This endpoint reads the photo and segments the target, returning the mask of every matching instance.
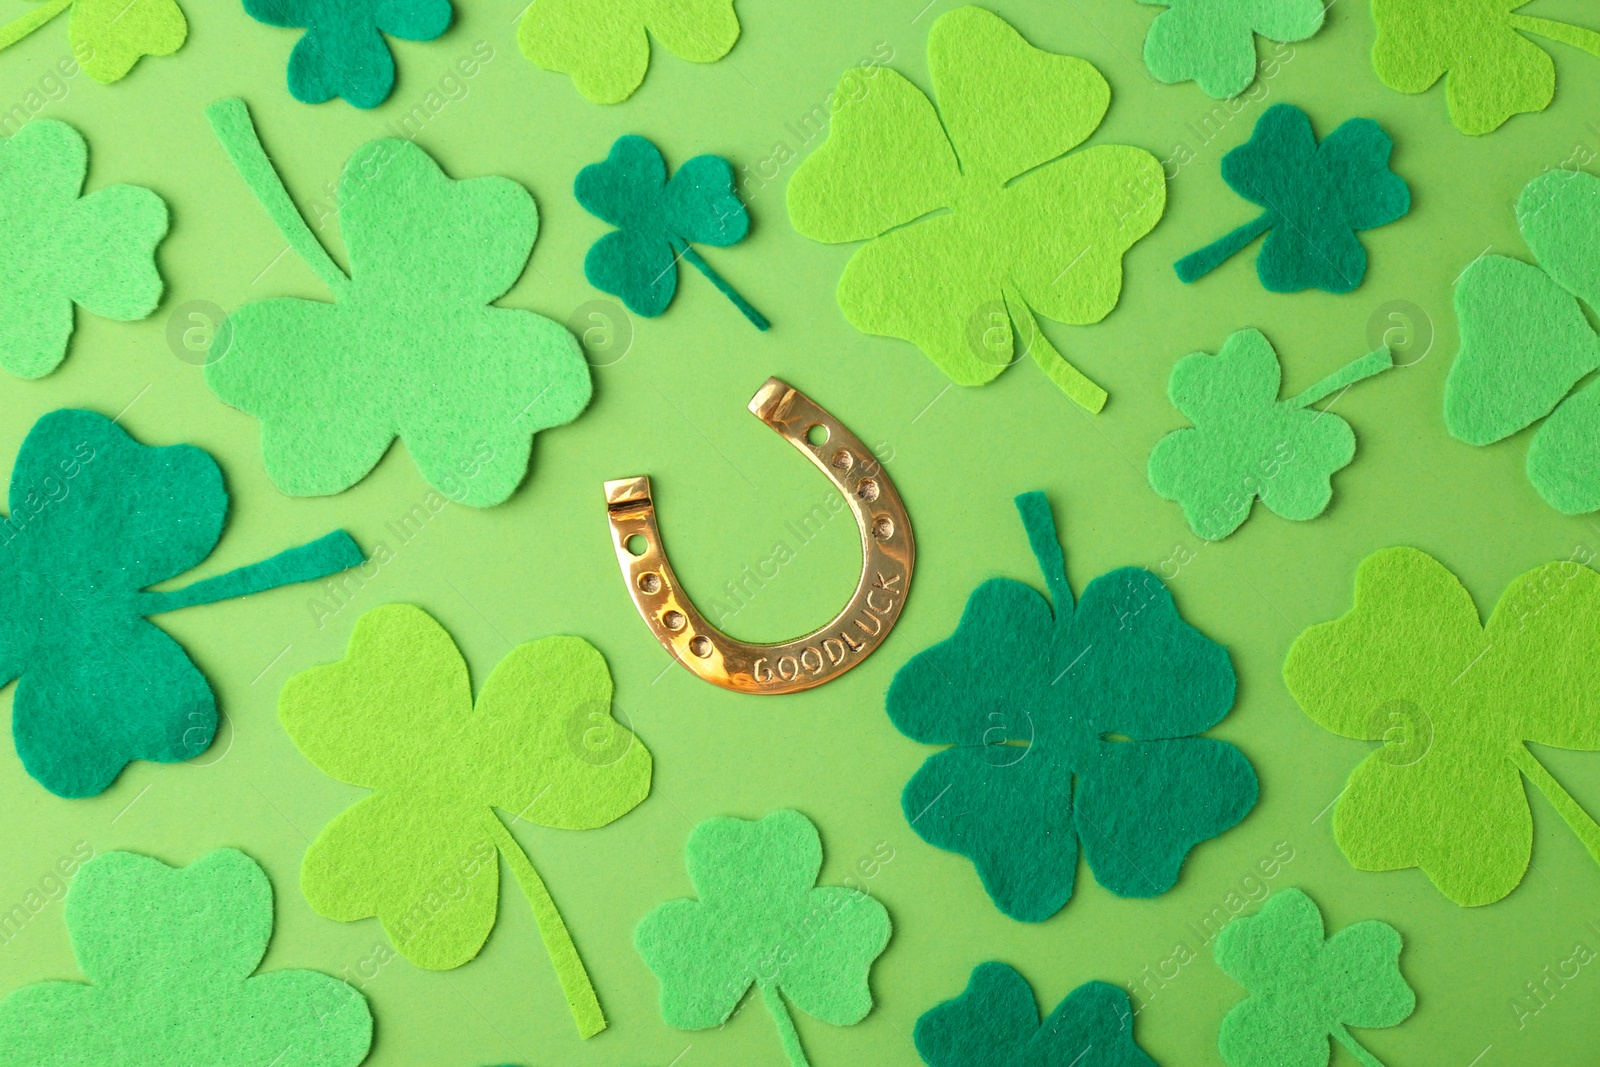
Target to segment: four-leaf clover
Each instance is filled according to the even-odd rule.
[[[1145,40],[1143,55],[1148,69],[1158,80],[1170,84],[1194,79],[1203,93],[1215,99],[1227,99],[1243,92],[1255,80],[1257,68],[1255,34],[1282,43],[1301,41],[1314,35],[1324,23],[1324,8],[1320,0],[1141,0],[1146,3],[1170,5],[1153,22]]]
[[[70,7],[68,34],[73,54],[85,72],[101,83],[115,82],[125,76],[142,56],[170,56],[184,43],[187,35],[187,20],[175,0],[42,0],[28,13],[0,28],[0,50],[15,44]]]
[[[307,29],[290,54],[286,81],[292,97],[314,105],[339,96],[358,108],[375,108],[390,96],[395,80],[394,58],[382,35],[417,41],[433,41],[447,30],[454,14],[450,0],[243,0],[246,12],[262,23],[278,27]]]
[[[628,99],[643,81],[650,61],[650,36],[677,56],[696,63],[712,63],[727,55],[739,38],[740,26],[732,0],[532,0],[522,17],[518,35],[519,48],[530,61],[545,69],[569,74],[581,94],[595,103],[612,104]]]

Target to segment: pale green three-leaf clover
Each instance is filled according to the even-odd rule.
[[[628,99],[643,81],[650,61],[651,37],[674,54],[696,63],[716,62],[732,49],[741,32],[733,0],[533,0],[522,17],[518,35],[519,48],[527,58],[544,69],[568,73],[581,93],[594,103],[613,104]]]
[[[1255,34],[1283,43],[1305,40],[1317,33],[1325,20],[1322,0],[1140,0],[1146,3],[1170,5],[1153,21],[1145,41],[1143,56],[1150,73],[1165,84],[1194,80],[1205,94],[1215,99],[1228,99],[1244,91],[1255,80],[1257,67]]]

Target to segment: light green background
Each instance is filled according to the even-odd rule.
[[[1057,346],[1112,394],[1103,415],[1086,417],[1024,360],[983,390],[954,388],[909,344],[857,334],[837,312],[832,287],[852,249],[811,244],[788,227],[781,196],[793,162],[751,196],[751,239],[707,258],[776,324],[761,336],[703,279],[685,269],[677,301],[662,319],[637,321],[627,356],[596,371],[596,401],[576,424],[538,437],[531,480],[504,506],[480,512],[452,506],[403,546],[388,526],[427,492],[399,445],[360,486],[331,499],[286,500],[263,477],[256,422],[216,401],[165,339],[172,309],[194,299],[230,308],[271,295],[328,296],[273,229],[210,135],[201,108],[221,95],[245,95],[289,185],[305,205],[335,180],[346,156],[415,106],[481,41],[494,57],[417,137],[454,177],[509,174],[536,192],[544,225],[527,273],[503,303],[563,318],[592,298],[580,260],[605,227],[571,200],[572,176],[627,131],[655,138],[673,164],[709,151],[747,167],[809,151],[796,127],[848,66],[888,49],[894,66],[926,88],[926,30],[949,0],[743,0],[744,37],[725,62],[702,68],[658,51],[643,89],[623,106],[596,107],[515,50],[516,4],[458,3],[458,22],[436,43],[394,43],[401,77],[390,103],[375,111],[293,102],[283,85],[293,34],[251,22],[235,0],[188,0],[189,43],[107,88],[79,75],[40,114],[77,124],[91,143],[90,188],[126,180],[154,188],[172,204],[173,230],[159,253],[169,295],[149,322],[119,325],[84,315],[62,369],[40,382],[1,380],[0,463],[40,414],[70,404],[114,414],[140,441],[198,443],[219,457],[234,499],[233,516],[204,576],[341,527],[397,557],[320,627],[303,586],[163,618],[214,684],[228,727],[195,766],[135,765],[96,800],[62,801],[27,779],[9,746],[0,753],[0,911],[20,902],[79,840],[186,863],[215,846],[240,846],[264,863],[276,887],[279,929],[266,962],[352,975],[385,939],[375,920],[344,925],[315,916],[299,894],[297,870],[308,840],[361,792],[326,778],[298,754],[275,720],[275,694],[292,672],[337,658],[359,613],[389,601],[423,605],[458,638],[478,684],[513,644],[556,632],[585,636],[608,656],[622,710],[658,759],[653,795],[631,815],[596,833],[516,828],[573,929],[613,1025],[590,1043],[578,1042],[527,909],[508,875],[500,922],[479,959],[451,973],[427,973],[396,959],[364,984],[379,1022],[372,1066],[776,1064],[782,1056],[763,1009],[741,1010],[722,1031],[676,1033],[658,1019],[656,982],[631,948],[631,928],[656,902],[689,893],[681,852],[689,828],[709,816],[799,807],[823,830],[826,882],[840,882],[885,842],[895,856],[868,883],[893,914],[895,936],[871,975],[879,1009],[853,1029],[797,1021],[816,1065],[914,1064],[910,1033],[919,1013],[960,991],[975,963],[1000,958],[1022,970],[1047,1008],[1085,979],[1135,984],[1284,841],[1295,856],[1270,884],[1308,889],[1335,927],[1377,916],[1399,927],[1419,1009],[1402,1028],[1357,1034],[1386,1064],[1575,1064],[1592,1054],[1600,975],[1584,969],[1520,1027],[1510,1002],[1583,943],[1599,948],[1600,871],[1542,799],[1534,798],[1534,870],[1506,901],[1469,911],[1447,902],[1419,872],[1355,872],[1332,844],[1327,808],[1368,746],[1323,733],[1287,697],[1278,667],[1295,634],[1348,609],[1355,565],[1377,547],[1408,543],[1435,553],[1460,575],[1484,611],[1519,572],[1600,544],[1595,521],[1560,517],[1537,498],[1521,471],[1526,438],[1475,450],[1445,434],[1441,388],[1455,345],[1451,281],[1485,247],[1522,256],[1511,207],[1526,179],[1600,143],[1600,62],[1554,45],[1560,83],[1554,107],[1475,140],[1449,126],[1441,88],[1412,98],[1382,88],[1366,63],[1375,31],[1359,0],[1333,4],[1326,27],[1231,121],[1192,85],[1156,85],[1137,58],[1155,9],[1126,0],[1008,0],[993,5],[1038,46],[1090,58],[1114,86],[1108,119],[1088,144],[1136,143],[1167,159],[1183,143],[1195,154],[1170,183],[1167,218],[1128,255],[1122,303],[1095,328],[1047,327]],[[995,574],[1041,584],[1010,499],[1035,487],[1051,493],[1076,588],[1110,568],[1194,556],[1169,584],[1185,617],[1230,649],[1240,679],[1238,706],[1215,733],[1246,751],[1261,775],[1261,802],[1242,825],[1193,853],[1175,890],[1156,900],[1118,900],[1083,869],[1070,905],[1046,924],[1016,924],[991,906],[966,859],[924,845],[899,813],[898,790],[930,751],[898,735],[882,711],[893,670],[953,628],[969,591]],[[606,534],[601,480],[650,473],[674,566],[702,601],[761,559],[829,490],[814,469],[744,411],[767,375],[786,376],[883,452],[914,519],[919,562],[905,617],[878,654],[839,681],[801,695],[768,699],[722,692],[670,664],[626,598]],[[1181,420],[1164,398],[1174,360],[1255,325],[1280,348],[1291,393],[1367,350],[1369,321],[1394,300],[1413,301],[1436,336],[1421,361],[1356,387],[1337,404],[1361,442],[1327,516],[1295,525],[1260,511],[1228,541],[1203,547],[1142,474],[1149,447]],[[1320,137],[1352,115],[1373,116],[1396,138],[1394,165],[1414,191],[1410,215],[1364,237],[1373,266],[1350,295],[1264,293],[1246,254],[1186,288],[1169,264],[1253,215],[1220,181],[1217,162],[1276,100],[1306,108]],[[855,530],[839,517],[729,623],[738,637],[777,640],[815,626],[847,599],[858,563]],[[1137,1039],[1165,1065],[1215,1064],[1217,1023],[1242,994],[1203,951],[1143,1007]],[[0,989],[78,975],[56,903],[0,949]],[[0,57],[0,106],[21,101],[68,48],[64,18]],[[1600,755],[1539,751],[1581,802],[1600,814]],[[1592,4],[1538,0],[1536,14],[1594,24]],[[343,260],[333,221],[321,231]]]

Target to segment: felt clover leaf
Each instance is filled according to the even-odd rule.
[[[191,445],[156,447],[139,444],[111,420],[90,411],[60,410],[43,416],[24,439],[11,472],[8,518],[0,520],[0,671],[0,684],[16,679],[11,732],[26,772],[59,797],[98,795],[135,759],[169,762],[191,759],[209,748],[218,722],[215,698],[206,680],[175,641],[145,617],[326,576],[361,562],[362,552],[342,530],[256,563],[179,588],[155,592],[148,589],[204,562],[218,541],[229,505],[219,469],[209,454]]]
[[[783,810],[754,821],[725,817],[706,820],[693,829],[685,849],[688,874],[699,899],[677,899],[659,905],[635,928],[635,946],[662,984],[661,1012],[668,1025],[687,1030],[709,1029],[725,1023],[754,984],[776,1023],[784,1051],[793,1067],[807,1064],[786,1000],[805,1013],[837,1027],[856,1024],[872,1010],[869,969],[887,945],[892,925],[882,904],[859,890],[842,887],[815,887],[823,856],[817,828],[800,812]]]
[[[650,791],[651,753],[610,716],[612,681],[600,652],[578,637],[551,637],[518,646],[492,671],[474,703],[466,662],[446,631],[420,608],[391,604],[368,612],[357,621],[345,659],[292,677],[280,695],[279,718],[300,752],[333,778],[375,790],[325,827],[305,854],[300,882],[307,899],[318,913],[343,922],[377,916],[398,952],[422,968],[448,971],[475,957],[495,924],[499,887],[497,852],[505,858],[530,904],[580,1034],[584,1039],[606,1028],[605,1019],[582,961],[544,882],[494,808],[546,827],[581,830],[604,826],[636,807]]]
[[[142,56],[170,56],[185,42],[188,22],[175,0],[42,0],[23,16],[0,28],[0,50],[18,42],[70,7],[68,33],[75,59],[86,73],[99,82],[108,83],[122,79]]]
[[[1152,450],[1148,463],[1149,482],[1161,497],[1179,502],[1193,531],[1212,542],[1227,537],[1247,519],[1257,496],[1270,510],[1290,520],[1308,520],[1322,513],[1332,498],[1331,476],[1354,458],[1356,438],[1344,419],[1311,406],[1359,381],[1394,366],[1387,347],[1351,362],[1295,396],[1279,400],[1281,370],[1275,350],[1261,333],[1249,328],[1230,335],[1217,355],[1197,351],[1174,365],[1168,389],[1171,402],[1195,425],[1166,434]]]
[[[632,312],[651,318],[661,315],[673,299],[677,284],[677,259],[683,258],[708,278],[760,330],[766,330],[770,323],[723,280],[691,246],[691,242],[727,247],[745,238],[749,225],[747,210],[734,192],[732,166],[723,158],[705,154],[688,160],[669,181],[664,160],[654,143],[637,135],[624,135],[614,143],[605,161],[584,167],[575,180],[574,194],[588,212],[619,228],[596,241],[585,258],[585,274],[593,286],[620,297]]]
[[[363,995],[345,981],[312,970],[277,970],[255,975],[271,939],[274,923],[272,887],[258,863],[235,849],[216,849],[181,869],[129,852],[108,852],[88,861],[77,874],[66,897],[64,916],[77,962],[89,981],[48,981],[18,989],[0,1002],[0,1062],[9,1067],[92,1064],[96,1067],[185,1067],[225,1063],[233,1067],[355,1067],[366,1058],[372,1035],[371,1012]]]
[[[146,188],[128,185],[110,186],[81,197],[87,171],[87,144],[74,128],[57,120],[40,119],[29,122],[0,144],[0,367],[22,378],[35,379],[51,373],[64,359],[74,326],[75,302],[95,314],[121,321],[144,319],[157,307],[164,287],[153,257],[168,228],[168,210],[161,198]]]
[[[1160,162],[1143,148],[1103,145],[1068,154],[1095,131],[1109,106],[1110,87],[1091,63],[1031,47],[1004,19],[970,5],[941,15],[929,34],[928,59],[939,110],[909,81],[891,69],[852,70],[842,78],[827,141],[797,170],[787,189],[787,204],[794,227],[804,235],[828,243],[868,241],[849,261],[838,285],[838,301],[845,315],[860,331],[910,340],[958,385],[985,385],[1013,361],[1018,343],[1068,396],[1091,412],[1102,409],[1107,394],[1062,358],[1036,325],[1033,312],[1070,324],[1095,324],[1112,311],[1121,289],[1121,256],[1160,219],[1166,197]]]
[[[1228,1067],[1327,1067],[1331,1059],[1330,1036],[1366,1067],[1382,1067],[1378,1060],[1350,1035],[1348,1028],[1380,1028],[1398,1025],[1414,1011],[1415,995],[1398,968],[1402,939],[1392,926],[1376,919],[1358,922],[1325,939],[1323,918],[1316,904],[1304,892],[1291,887],[1269,897],[1256,915],[1240,917],[1220,930],[1213,947],[1218,965],[1251,994],[1229,1011],[1219,1028],[1219,1050]]]
[[[1493,903],[1514,890],[1529,865],[1534,836],[1524,777],[1540,790],[1600,863],[1600,829],[1529,749],[1529,743],[1584,750],[1600,750],[1600,672],[1600,575],[1572,561],[1548,564],[1514,579],[1483,626],[1473,599],[1457,578],[1433,557],[1411,548],[1387,548],[1368,557],[1357,571],[1354,608],[1339,620],[1311,627],[1292,644],[1282,672],[1290,692],[1309,717],[1339,736],[1385,742],[1356,767],[1334,810],[1333,827],[1340,848],[1358,869],[1377,871],[1419,866],[1445,895],[1463,907]]]
[[[1155,1062],[1135,1043],[1132,1032],[1133,1013],[1128,993],[1116,986],[1097,981],[1086,982],[1069,993],[1041,1025],[1034,995],[1026,979],[1005,963],[989,962],[974,968],[964,993],[925,1012],[916,1022],[912,1041],[928,1067],[1008,1067],[1034,1064],[1067,1067],[1155,1067]]]
[[[1373,120],[1362,118],[1348,119],[1318,145],[1307,115],[1291,105],[1276,104],[1261,115],[1248,141],[1225,154],[1221,167],[1224,180],[1240,196],[1266,209],[1259,217],[1174,264],[1181,281],[1195,282],[1264,233],[1268,233],[1255,265],[1263,286],[1271,292],[1294,292],[1313,287],[1340,294],[1356,289],[1364,277],[1368,256],[1356,233],[1395,221],[1409,211],[1410,197],[1407,184],[1387,167],[1393,141]]]
[[[206,115],[238,170],[291,245],[334,293],[334,303],[284,297],[245,304],[225,321],[231,339],[224,356],[205,366],[206,382],[223,401],[261,419],[266,472],[281,491],[296,496],[339,493],[367,475],[399,435],[428,483],[459,503],[481,507],[502,503],[526,476],[534,433],[573,421],[588,403],[593,384],[577,339],[544,315],[492,305],[521,275],[538,233],[538,212],[525,187],[497,176],[454,182],[414,143],[392,139],[373,140],[350,156],[338,187],[339,215],[352,268],[349,277],[337,266],[298,213],[261,146],[242,100],[212,104]]]
[[[1203,93],[1217,100],[1233,97],[1246,90],[1257,77],[1255,34],[1282,43],[1302,41],[1316,34],[1324,22],[1324,8],[1320,0],[1141,0],[1170,6],[1153,20],[1143,48],[1144,61],[1153,76],[1166,84],[1195,80]]]
[[[1226,650],[1183,621],[1165,587],[1148,571],[1128,566],[1094,578],[1075,607],[1048,501],[1037,491],[1015,499],[1055,606],[1017,580],[991,579],[973,592],[953,637],[914,656],[896,675],[887,694],[887,710],[898,730],[920,743],[951,746],[929,757],[903,790],[902,807],[912,828],[929,843],[970,857],[985,888],[1001,911],[1020,921],[1041,922],[1060,910],[1072,895],[1080,845],[1099,883],[1121,896],[1150,897],[1172,888],[1189,849],[1237,824],[1256,802],[1258,783],[1250,763],[1232,744],[1195,735],[1217,724],[1234,703],[1235,677]]]
[[[371,109],[384,102],[391,94],[395,79],[394,59],[383,35],[414,41],[432,41],[443,34],[453,19],[451,0],[243,0],[247,14],[270,26],[307,29],[290,54],[286,83],[293,98],[314,105],[339,96],[358,108]]]
[[[1600,470],[1594,462],[1596,436],[1600,434],[1600,389],[1588,375],[1600,366],[1600,340],[1582,306],[1600,310],[1600,178],[1581,172],[1554,169],[1526,184],[1517,204],[1518,226],[1539,267],[1498,255],[1480,256],[1461,273],[1454,297],[1461,346],[1446,380],[1444,403],[1445,425],[1454,436],[1473,445],[1485,445],[1504,439],[1548,415],[1526,449],[1526,475],[1548,504],[1569,515],[1600,509]]]
[[[650,38],[681,58],[698,63],[713,63],[728,54],[740,36],[740,25],[734,9],[735,0],[532,0],[522,17],[518,35],[519,48],[526,57],[541,68],[569,74],[580,93],[594,103],[616,104],[630,97],[644,79],[650,60]]]

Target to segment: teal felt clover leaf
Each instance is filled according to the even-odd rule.
[[[1181,281],[1193,283],[1266,232],[1256,265],[1261,284],[1271,292],[1293,292],[1314,288],[1340,294],[1354,290],[1364,278],[1368,256],[1357,232],[1389,224],[1406,214],[1410,206],[1409,186],[1388,168],[1393,141],[1374,121],[1364,118],[1348,119],[1318,144],[1307,114],[1290,104],[1276,104],[1263,113],[1248,141],[1225,154],[1221,167],[1224,180],[1237,194],[1266,209],[1260,216],[1174,264]]]
[[[66,896],[64,916],[75,957],[88,981],[47,981],[17,989],[0,1002],[0,1067],[197,1067],[202,1064],[235,1067],[355,1067],[367,1058],[374,1024],[365,997],[347,982],[316,971],[279,969],[257,974],[274,929],[272,887],[259,864],[235,849],[216,849],[181,869],[130,852],[109,852],[89,860],[76,875]]]
[[[690,246],[694,243],[726,248],[744,239],[750,227],[747,210],[734,191],[733,169],[726,159],[712,155],[700,155],[685,162],[668,181],[665,161],[653,142],[636,135],[624,135],[614,143],[605,161],[585,167],[575,179],[574,194],[586,211],[618,228],[592,245],[585,259],[585,275],[595,287],[620,297],[632,312],[647,317],[660,316],[671,302],[677,289],[677,259],[682,258],[709,279],[759,330],[768,330],[769,322],[745,300]]]
[[[1020,921],[1040,922],[1059,912],[1072,895],[1080,848],[1099,883],[1122,897],[1151,897],[1171,889],[1189,850],[1237,824],[1256,802],[1258,783],[1249,761],[1230,743],[1197,735],[1225,717],[1235,698],[1235,676],[1226,650],[1183,621],[1167,589],[1149,571],[1125,566],[1090,581],[1076,607],[1047,499],[1037,491],[1017,497],[1017,506],[1055,606],[1030,587],[1009,579],[990,579],[972,593],[953,637],[914,656],[893,678],[886,706],[895,727],[918,743],[949,746],[928,758],[902,791],[902,808],[912,828],[928,843],[970,857],[988,894],[1002,912]]]
[[[216,700],[206,680],[177,642],[145,617],[322,577],[361,563],[361,550],[342,530],[259,562],[176,589],[148,590],[204,562],[219,540],[229,504],[221,473],[211,455],[189,444],[155,448],[138,443],[111,420],[91,411],[60,410],[43,416],[23,440],[11,474],[8,517],[0,526],[0,668],[0,683],[18,680],[12,703],[12,733],[24,769],[51,792],[62,797],[97,796],[135,759],[169,762],[191,759],[209,748],[217,725]]]
[[[339,96],[358,108],[371,109],[384,102],[391,94],[395,78],[394,58],[383,35],[414,41],[431,41],[442,35],[451,24],[453,11],[450,0],[243,0],[248,15],[270,26],[306,29],[290,54],[287,75],[288,89],[297,100],[314,105]]]
[[[884,906],[856,888],[814,886],[822,864],[822,847],[816,827],[801,813],[784,809],[754,821],[725,817],[706,820],[692,830],[686,848],[686,866],[698,899],[676,899],[657,906],[636,927],[634,944],[661,984],[661,1013],[668,1025],[685,1030],[709,1029],[726,1022],[754,984],[777,1025],[783,1049],[793,1067],[805,1067],[807,1061],[788,1006],[836,1027],[856,1024],[872,1010],[869,969],[887,945],[892,926]]]
[[[1144,43],[1143,57],[1152,76],[1167,84],[1195,80],[1203,93],[1218,100],[1234,97],[1249,87],[1257,74],[1256,35],[1281,43],[1297,42],[1314,36],[1323,25],[1325,12],[1321,0],[1141,0],[1169,6],[1154,19]]]
[[[161,198],[145,187],[113,185],[82,196],[88,164],[88,145],[74,128],[59,121],[36,118],[0,143],[0,367],[21,378],[36,379],[52,372],[66,356],[77,304],[94,314],[120,321],[143,320],[157,307],[164,288],[153,257],[168,228],[168,210]]]

